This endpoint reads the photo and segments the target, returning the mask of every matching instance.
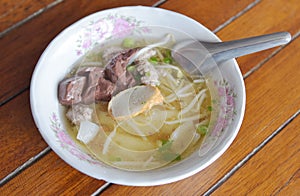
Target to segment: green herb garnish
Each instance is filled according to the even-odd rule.
[[[171,64],[172,63],[172,59],[169,57],[165,57],[163,60],[163,62],[167,64]]]
[[[208,111],[212,111],[213,110],[212,106],[209,106],[207,107]]]
[[[158,64],[159,60],[156,56],[153,56],[149,58],[149,62],[154,64]]]
[[[162,145],[158,150],[161,159],[165,161],[170,161],[181,160],[181,158],[180,154],[172,152],[171,148],[173,141],[171,140],[162,140]]]
[[[134,65],[131,65],[127,66],[126,70],[127,68],[127,71],[131,72],[135,71],[136,67]]]
[[[126,48],[133,48],[135,45],[135,40],[131,38],[125,38],[122,43],[122,46]]]
[[[208,126],[206,125],[199,125],[197,128],[197,132],[203,136],[206,135],[208,130]]]

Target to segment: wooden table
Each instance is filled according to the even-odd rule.
[[[168,0],[164,1],[152,0],[112,0],[108,1],[84,0],[22,0],[17,1],[0,0],[0,64],[1,68],[0,99],[0,144],[1,148],[0,155],[1,159],[0,166],[0,195],[89,195],[93,194],[110,195],[203,195],[300,195],[300,64],[300,4],[299,0],[181,0]],[[209,28],[223,40],[227,40],[281,31],[289,31],[292,35],[292,41],[287,45],[246,56],[237,59],[244,76],[247,95],[246,111],[244,120],[238,136],[228,150],[216,161],[204,170],[193,176],[181,181],[165,185],[152,187],[131,187],[112,184],[94,179],[79,172],[68,165],[51,150],[42,138],[33,121],[30,109],[29,98],[29,87],[31,75],[39,57],[47,45],[60,31],[80,18],[97,11],[125,5],[140,5],[155,6],[175,11],[193,18]]]

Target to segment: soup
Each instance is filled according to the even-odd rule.
[[[111,166],[126,170],[140,171],[158,168],[185,158],[198,149],[207,131],[212,110],[210,93],[206,85],[206,80],[200,77],[196,79],[188,76],[172,58],[170,47],[165,44],[157,44],[158,41],[128,38],[116,42],[95,47],[92,51],[86,54],[59,85],[59,101],[65,107],[68,130],[75,140],[82,145],[99,160]]]

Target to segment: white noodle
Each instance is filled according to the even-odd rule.
[[[105,142],[103,146],[103,148],[102,153],[105,154],[107,153],[108,149],[109,146],[111,142],[113,137],[115,136],[116,132],[116,130],[119,125],[115,126],[114,130],[110,133]]]
[[[196,110],[199,111],[201,106],[202,106],[202,104],[205,98],[206,98],[206,94],[202,95],[204,96],[201,96],[198,102]]]
[[[169,85],[171,88],[171,89],[175,89],[176,85],[177,87],[177,81],[170,75],[172,74],[166,73],[166,77],[170,80]]]
[[[196,124],[195,126],[196,130],[200,125],[204,125],[208,123],[208,120],[206,119]]]
[[[165,98],[166,103],[170,103],[176,100],[177,98],[175,94],[172,94],[166,97]]]
[[[172,110],[177,109],[175,107],[170,104],[170,102],[167,102],[165,99],[164,102],[166,105],[165,107]]]
[[[179,94],[172,94],[166,97],[165,98],[168,103],[170,103],[174,101],[178,98],[184,98],[192,95],[194,93],[188,92],[190,93],[181,94],[177,95]]]
[[[181,72],[181,70],[177,67],[170,64],[163,64],[165,65],[160,65],[155,68],[162,68],[173,69],[179,72]]]
[[[143,165],[144,168],[149,165],[149,163],[155,158],[152,156],[146,161],[145,162]]]
[[[190,88],[194,87],[193,86],[192,84],[189,84],[184,87],[178,90],[176,93],[176,94],[180,95],[179,94],[183,93]]]
[[[159,57],[162,62],[164,58],[160,51],[160,49],[159,51],[156,47],[155,51],[156,49],[157,54]]]
[[[131,64],[142,54],[153,48],[157,47],[162,46],[170,42],[173,38],[174,37],[170,34],[167,34],[162,40],[162,41],[152,44],[149,45],[141,49],[132,56],[134,57],[131,57],[127,65],[130,65]]]
[[[192,81],[195,83],[204,83],[205,81],[205,79],[196,79]]]
[[[189,117],[176,120],[172,121],[166,121],[165,124],[170,124],[168,125],[180,123],[188,121],[193,121],[201,118],[202,116],[198,114],[197,115]]]
[[[189,105],[182,110],[180,112],[178,115],[178,117],[181,116],[186,113],[190,111],[194,106],[200,97],[201,96],[205,93],[206,89],[204,89],[200,91],[194,98]]]

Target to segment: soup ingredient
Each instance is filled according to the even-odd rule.
[[[75,77],[64,79],[64,80],[60,82],[59,87],[58,94],[59,102],[64,105],[69,105],[81,103],[82,99],[81,95],[84,88],[86,81],[86,77],[76,76]]]
[[[161,167],[175,160],[183,159],[193,152],[199,147],[205,134],[201,132],[204,126],[209,124],[211,112],[207,107],[211,105],[209,92],[204,79],[196,82],[189,77],[172,58],[171,53],[167,46],[171,44],[172,36],[168,36],[160,42],[149,45],[149,40],[136,40],[132,38],[108,45],[102,45],[84,56],[82,62],[76,66],[65,84],[61,83],[63,98],[75,91],[77,100],[63,102],[67,110],[66,115],[69,120],[71,135],[77,135],[76,140],[81,142],[96,157],[109,165],[122,169],[140,171]],[[76,78],[83,78],[77,83]],[[74,88],[78,84],[80,88]]]
[[[79,131],[78,129],[77,139],[86,144],[92,140],[96,135],[99,131],[99,126],[96,124],[89,121],[81,121]]]
[[[77,71],[77,75],[81,76],[85,76],[87,78],[84,91],[82,93],[82,102],[86,104],[89,104],[95,102],[95,100],[99,101],[100,100],[104,101],[110,99],[115,88],[115,84],[108,80],[104,78],[105,76],[104,72],[104,68],[98,67],[80,67]]]
[[[77,104],[79,105],[74,105],[67,110],[66,116],[73,124],[78,125],[79,125],[81,121],[91,121],[93,117],[93,109],[88,106],[89,105]]]
[[[138,47],[133,49],[127,49],[120,51],[116,49],[112,49],[105,53],[106,56],[114,56],[105,67],[80,67],[75,75],[60,82],[58,91],[59,102],[64,105],[70,105],[82,103],[87,104],[103,101],[109,101],[112,96],[126,89],[141,83],[156,86],[154,85],[159,85],[158,74],[153,65],[148,60],[149,57],[155,54],[155,50],[151,50],[148,54],[142,54],[135,59],[134,65],[127,67],[129,61],[136,52],[140,50]]]
[[[126,67],[130,58],[139,50],[136,47],[135,49],[131,49],[123,51],[113,58],[108,64],[105,68],[105,74],[106,78],[117,85],[117,87],[116,91],[119,92],[129,87],[131,87],[135,85],[135,80],[132,74],[131,73],[126,71]]]
[[[115,119],[120,120],[131,118],[147,111],[151,109],[154,105],[158,105],[163,103],[163,97],[160,92],[160,91],[157,87],[149,86],[135,86],[135,87],[127,89],[121,92],[112,98],[108,105],[108,111]]]

